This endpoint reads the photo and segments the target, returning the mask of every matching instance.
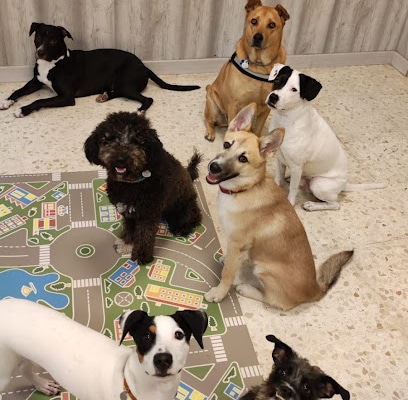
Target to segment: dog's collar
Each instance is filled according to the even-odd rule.
[[[123,391],[120,397],[120,400],[126,400],[126,393],[130,398],[132,400],[137,400],[137,399],[131,391],[127,383],[126,378],[124,378],[124,393]],[[122,398],[123,397],[125,398]]]
[[[126,183],[132,183],[130,184],[142,182],[143,181],[151,176],[151,172],[149,170],[144,170],[139,178],[132,181],[122,181]]]
[[[250,63],[255,65],[262,66],[267,66],[276,63],[277,59],[277,57],[270,63],[266,65],[259,63],[255,63],[251,62],[247,59],[241,60],[238,59],[236,52],[234,52],[234,53],[231,57],[230,62],[242,73],[254,79],[264,82],[268,82],[270,83],[269,79],[269,75],[261,74],[249,70],[249,65]]]
[[[246,191],[248,189],[244,189],[235,191],[223,188],[220,184],[219,186],[220,190],[222,193],[230,195],[235,194],[241,193]]]

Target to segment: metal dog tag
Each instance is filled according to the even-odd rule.
[[[125,391],[123,391],[120,395],[120,400],[127,400],[128,398],[128,393]]]

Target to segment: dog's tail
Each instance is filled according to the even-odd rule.
[[[149,78],[153,81],[160,87],[167,90],[178,91],[190,91],[200,89],[200,86],[196,85],[175,85],[167,83],[157,76],[154,72],[147,68],[149,72]]]
[[[199,175],[198,170],[198,165],[201,161],[202,159],[202,155],[200,154],[195,150],[195,151],[187,167],[187,170],[190,175],[190,176],[193,181],[198,178]]]
[[[354,249],[350,251],[345,251],[335,254],[331,256],[319,267],[317,275],[317,281],[319,285],[323,295],[334,285],[340,275],[341,270],[343,266],[347,263],[354,253]]]
[[[359,192],[362,191],[378,189],[382,189],[386,187],[386,185],[382,183],[369,183],[353,184],[347,183],[343,191]]]

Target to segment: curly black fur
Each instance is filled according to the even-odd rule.
[[[99,124],[85,142],[84,148],[87,159],[93,164],[100,165],[107,170],[107,192],[110,202],[117,207],[123,218],[122,242],[117,243],[117,250],[122,251],[124,245],[132,247],[131,258],[142,264],[152,261],[155,238],[158,225],[163,218],[168,223],[170,231],[175,235],[186,236],[201,222],[201,212],[197,202],[197,196],[192,181],[198,177],[197,167],[202,157],[195,152],[191,159],[187,168],[183,167],[180,162],[165,150],[156,132],[151,126],[149,120],[139,113],[117,112],[108,115],[105,121]]]
[[[345,389],[332,378],[324,373],[319,367],[311,365],[308,360],[299,356],[286,344],[282,342],[273,335],[269,335],[265,339],[276,344],[272,354],[274,365],[267,381],[260,385],[252,387],[244,396],[239,399],[244,400],[316,400],[322,398],[330,398],[339,393],[343,400],[350,400],[350,393]]]

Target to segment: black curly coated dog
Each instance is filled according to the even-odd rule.
[[[87,159],[93,164],[100,165],[107,170],[107,193],[110,201],[118,210],[123,218],[123,228],[120,238],[116,240],[115,248],[118,253],[131,253],[131,259],[142,264],[152,262],[155,239],[159,222],[164,219],[168,224],[170,230],[174,235],[185,236],[192,232],[201,221],[201,211],[197,203],[197,195],[192,181],[198,177],[198,166],[201,156],[195,152],[191,159],[187,168],[183,167],[180,162],[165,150],[157,134],[143,114],[139,113],[117,112],[108,115],[105,121],[99,124],[85,142],[84,148]]]
[[[244,400],[316,400],[322,398],[332,398],[335,394],[339,394],[343,400],[350,400],[350,393],[345,389],[332,378],[324,373],[319,367],[311,365],[308,360],[299,356],[286,344],[281,341],[273,335],[268,335],[265,339],[276,344],[272,353],[272,357],[274,361],[274,365],[267,381],[260,385],[250,388],[248,392],[239,399]]]

